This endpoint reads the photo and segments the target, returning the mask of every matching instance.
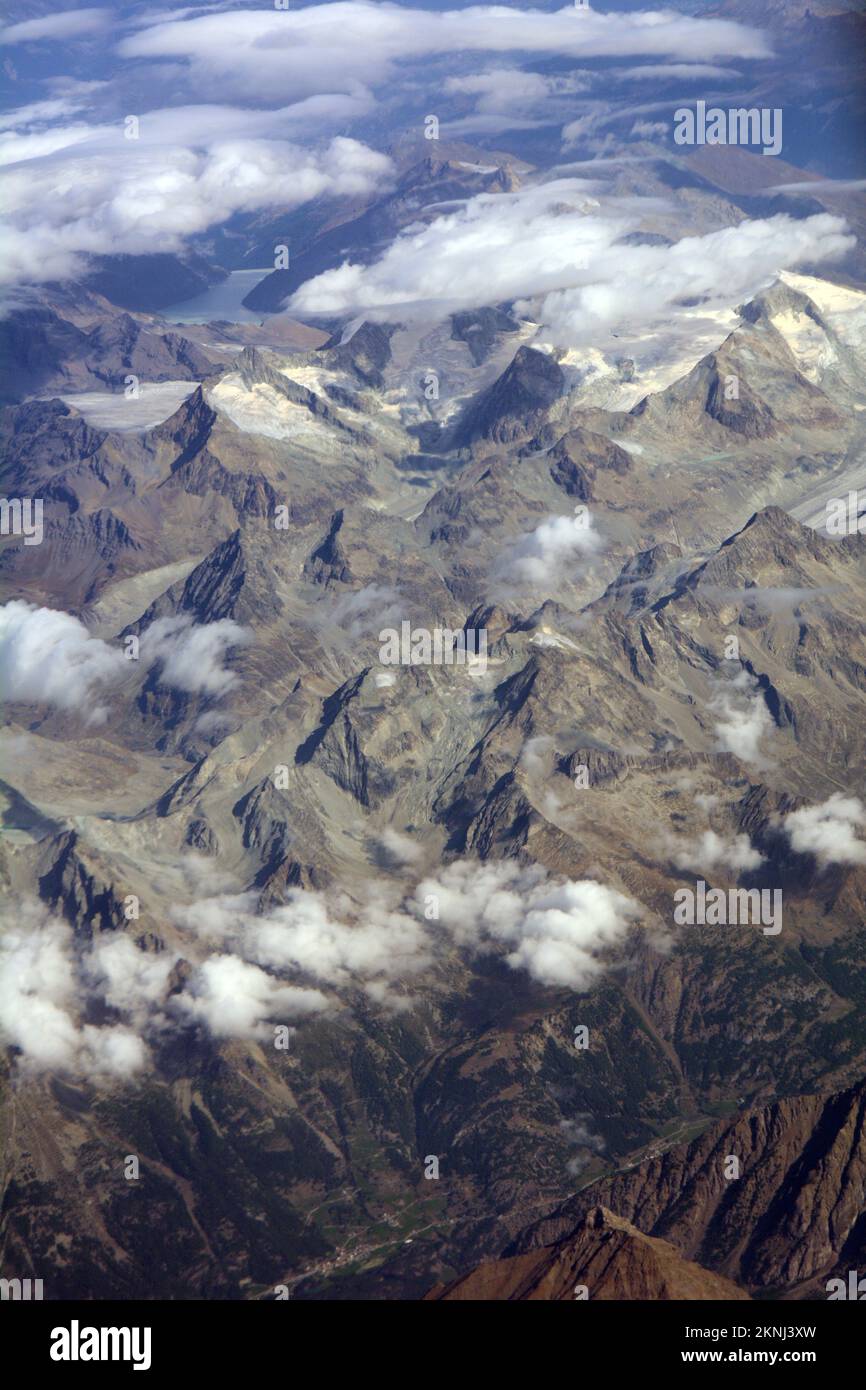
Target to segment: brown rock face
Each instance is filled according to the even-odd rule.
[[[669,1242],[646,1236],[627,1221],[602,1206],[593,1207],[577,1230],[551,1247],[484,1264],[450,1284],[437,1286],[426,1296],[426,1300],[499,1301],[564,1301],[587,1298],[599,1300],[745,1300],[749,1296],[726,1280],[687,1260]]]
[[[649,1234],[671,1240],[684,1254],[757,1293],[780,1292],[789,1297],[822,1296],[825,1280],[850,1268],[862,1268],[866,1257],[866,1219],[863,1200],[866,1189],[866,1081],[836,1095],[795,1097],[710,1128],[695,1141],[592,1185],[516,1241],[513,1250],[572,1239],[564,1234],[602,1202]],[[740,1177],[730,1177],[733,1157],[739,1160]]]
[[[565,379],[561,368],[553,357],[522,345],[518,350],[508,368],[478,400],[473,402],[457,431],[457,442],[460,447],[478,439],[491,440],[498,443],[509,442],[532,431],[532,426],[541,426],[545,410],[561,395]]]

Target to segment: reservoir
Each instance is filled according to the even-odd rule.
[[[259,282],[272,271],[272,266],[261,269],[232,270],[227,278],[199,295],[159,311],[160,315],[168,321],[178,323],[206,323],[217,320],[240,323],[260,323],[269,316],[261,311],[251,311],[243,306],[242,301]]]

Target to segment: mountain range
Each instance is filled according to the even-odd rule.
[[[1,881],[8,904],[0,953],[3,1277],[43,1278],[51,1299],[814,1300],[866,1262],[866,805],[866,504],[866,298],[862,199],[830,162],[788,163],[736,148],[664,149],[644,130],[630,100],[604,136],[601,111],[562,145],[528,115],[514,130],[445,132],[434,148],[396,112],[367,113],[357,130],[392,162],[385,186],[330,185],[300,205],[238,207],[176,248],[93,252],[83,270],[17,288],[0,319],[2,494],[39,501],[40,538],[5,527],[0,541]],[[731,4],[713,14],[793,34],[759,92],[769,102],[816,32],[845,40],[862,22],[848,7]],[[181,304],[251,267],[266,267],[232,320],[184,321]],[[544,251],[534,293],[518,288],[534,240]],[[561,102],[566,68],[549,59],[547,96]],[[516,244],[480,251],[498,226],[518,228]],[[564,283],[584,253],[599,279]],[[813,80],[823,102],[829,67],[824,47]],[[798,123],[789,158],[806,158],[807,136]],[[289,266],[268,268],[282,242],[292,242]]]

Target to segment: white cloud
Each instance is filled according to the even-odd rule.
[[[70,614],[32,605],[20,600],[13,600],[0,608],[0,683],[6,700],[48,704],[61,709],[87,711],[87,722],[104,722],[108,709],[98,701],[107,688],[120,682],[130,671],[122,652],[91,636],[84,625]]]
[[[373,887],[357,902],[343,894],[292,889],[286,902],[258,915],[255,893],[217,893],[171,910],[180,945],[151,955],[120,932],[99,935],[91,942],[77,939],[68,924],[52,919],[40,903],[10,901],[0,931],[0,1036],[21,1050],[24,1068],[80,1075],[96,1082],[129,1078],[149,1064],[151,1046],[192,1023],[216,1038],[267,1039],[271,1025],[289,1024],[343,1007],[339,996],[361,989],[374,1003],[394,1011],[411,1006],[401,987],[435,965],[446,942],[472,954],[503,951],[506,962],[542,984],[585,990],[604,972],[608,951],[622,944],[641,908],[623,894],[593,881],[552,880],[541,867],[462,860],[423,880],[401,902]],[[120,1019],[97,1027],[84,1020],[93,1006]],[[183,875],[192,888],[201,881],[199,861],[189,856],[195,867]],[[182,963],[187,976],[181,989],[176,971]],[[431,899],[439,911],[430,916]]]
[[[567,1162],[567,1172],[574,1177],[579,1176],[589,1163],[591,1154],[602,1154],[607,1146],[603,1136],[593,1133],[585,1121],[593,1119],[589,1113],[572,1119],[562,1119],[559,1124],[559,1130],[565,1142],[576,1148],[590,1151],[590,1155],[578,1154]]]
[[[193,933],[204,942],[223,946],[240,930],[242,922],[255,914],[255,894],[251,892],[234,893],[222,891],[222,886],[217,884],[217,891],[193,900],[190,904],[174,906],[171,917],[182,928]],[[191,888],[203,891],[207,885],[206,877],[189,879]],[[197,864],[203,868],[201,857],[196,856]]]
[[[686,237],[668,246],[608,246],[581,271],[570,288],[552,291],[543,300],[538,317],[556,342],[590,344],[624,323],[630,328],[651,328],[681,314],[685,305],[698,304],[705,311],[729,308],[747,300],[774,281],[783,269],[807,261],[834,259],[855,245],[842,220],[825,213],[799,221],[783,215],[746,222],[703,235]]]
[[[75,968],[73,935],[68,925],[50,919],[38,905],[18,905],[0,937],[0,1033],[6,1043],[19,1049],[24,1070],[47,1070],[95,1079],[127,1079],[147,1065],[147,1048],[138,1035],[122,1025],[95,1026],[78,1021],[82,992]]]
[[[85,104],[82,100],[66,97],[57,97],[32,103],[0,114],[0,131],[15,130],[52,122],[80,110]]]
[[[633,137],[651,140],[659,137],[664,138],[669,134],[669,128],[662,123],[639,120],[634,122],[630,133]]]
[[[620,892],[590,880],[551,882],[540,866],[522,867],[510,861],[491,863],[458,861],[418,884],[415,896],[416,911],[422,912],[431,895],[438,903],[440,925],[460,945],[485,952],[504,945],[507,963],[514,969],[522,969],[541,984],[584,991],[603,973],[605,952],[623,943],[640,910],[639,906]]]
[[[90,943],[77,942],[69,925],[51,918],[40,903],[10,903],[0,935],[0,1035],[5,1043],[19,1048],[23,1069],[74,1075],[97,1083],[130,1078],[149,1064],[151,1043],[190,1021],[204,1026],[214,1038],[266,1038],[268,1023],[284,1023],[319,1013],[330,1007],[330,1001],[318,990],[289,985],[238,957],[216,953],[188,967],[190,974],[185,990],[169,995],[172,972],[179,958],[174,950],[153,954],[140,950],[125,934],[103,934]],[[80,1020],[92,1003],[121,1015],[124,1021],[97,1026]]]
[[[523,587],[531,589],[549,589],[576,574],[577,562],[598,553],[602,546],[602,539],[594,527],[592,517],[584,510],[573,516],[552,516],[506,545],[498,554],[491,571],[491,579],[501,592]]]
[[[218,946],[222,959],[241,959],[265,971],[274,971],[332,990],[362,989],[380,1003],[394,1002],[394,989],[433,966],[444,933],[458,946],[475,952],[507,947],[507,962],[543,983],[584,988],[602,972],[604,949],[622,941],[641,909],[619,892],[592,881],[551,880],[539,866],[460,860],[421,881],[403,904],[372,895],[357,903],[344,894],[291,889],[287,902],[257,916],[252,894],[216,895],[173,910],[174,922],[202,942]],[[436,899],[439,917],[427,918],[430,894]]]
[[[431,960],[421,926],[414,918],[371,902],[357,907],[343,895],[332,896],[296,888],[289,893],[287,902],[275,907],[263,916],[256,916],[249,895],[210,898],[175,911],[175,921],[207,940],[219,940],[225,949],[259,966],[302,975],[320,984],[343,988],[394,983],[425,968]]]
[[[709,585],[703,586],[703,592],[715,594],[724,602],[734,602],[745,608],[749,607],[768,612],[794,615],[805,602],[815,601],[834,592],[831,588],[784,586],[755,586],[740,589]]]
[[[640,228],[648,208],[647,199],[606,196],[593,183],[576,178],[559,178],[512,193],[483,194],[423,225],[415,224],[399,234],[378,260],[367,266],[348,261],[306,281],[293,295],[287,307],[297,315],[363,315],[369,318],[439,322],[456,310],[513,301],[517,313],[540,324],[540,339],[562,346],[612,346],[612,334],[641,334],[679,320],[693,322],[696,304],[704,313],[731,308],[749,299],[790,266],[838,257],[854,245],[843,220],[827,213],[796,220],[784,215],[748,222],[667,245],[626,245],[622,238]],[[478,264],[485,265],[484,283],[479,283]]]
[[[816,193],[827,196],[837,193],[857,192],[866,190],[866,179],[838,180],[825,178],[818,180],[808,180],[787,184],[774,184],[771,191],[775,194],[803,194]]]
[[[79,1052],[78,1063],[80,1070],[91,1080],[110,1080],[127,1081],[145,1068],[148,1061],[148,1051],[143,1041],[133,1031],[121,1026],[102,1026],[85,1025],[82,1029],[82,1046]]]
[[[419,924],[399,912],[370,913],[369,920],[349,926],[329,917],[324,904],[313,895],[298,890],[286,905],[274,910],[270,917],[251,926],[247,950],[263,964],[298,970],[322,982],[345,987],[372,979],[399,980],[424,968],[430,960]]]
[[[415,225],[398,236],[379,260],[367,267],[347,262],[307,281],[291,299],[292,312],[320,314],[353,313],[385,318],[399,307],[400,315],[435,320],[457,309],[478,307],[480,293],[485,303],[498,303],[571,283],[577,266],[586,264],[632,227],[636,213],[622,203],[603,218],[587,215],[599,205],[592,195],[596,186],[580,179],[559,179],[512,194],[482,194],[424,226]],[[484,285],[479,284],[478,265],[485,264]]]
[[[102,934],[95,939],[83,963],[83,971],[108,1005],[141,1025],[147,1021],[155,1005],[160,1005],[165,999],[172,971],[178,958],[176,953],[169,950],[153,953],[140,950],[128,936],[118,932]]]
[[[310,621],[325,628],[338,628],[351,638],[356,639],[377,632],[384,626],[388,626],[398,622],[404,617],[405,601],[401,602],[398,592],[394,587],[373,582],[358,589],[342,594],[324,614],[311,615]]]
[[[718,716],[715,723],[717,747],[758,768],[768,766],[760,747],[762,739],[772,731],[774,726],[757,683],[747,672],[742,671],[709,701],[709,708]]]
[[[551,759],[556,747],[554,738],[548,735],[534,735],[525,740],[520,752],[519,765],[530,777],[541,778],[548,776],[550,772]]]
[[[211,106],[145,113],[140,119],[140,139],[124,139],[122,127],[76,125],[10,132],[0,136],[0,162],[8,164],[3,179],[3,283],[40,282],[83,273],[89,254],[176,252],[191,237],[243,210],[290,209],[320,195],[357,197],[388,185],[392,170],[391,159],[341,135],[319,149],[304,148],[280,137],[282,112],[239,112],[231,108]],[[297,127],[289,123],[289,132],[303,135],[306,124],[321,116],[305,105]],[[263,129],[277,138],[259,138]]]
[[[180,873],[185,892],[189,896],[195,897],[208,891],[212,894],[229,894],[239,888],[234,874],[219,868],[212,857],[194,852],[188,852],[183,857],[180,864]]]
[[[448,136],[452,137],[561,124],[573,107],[573,97],[590,86],[590,73],[578,72],[550,76],[515,68],[495,67],[483,72],[449,77],[444,83],[444,90],[455,97],[474,98],[474,112],[464,116],[448,116],[443,127]]]
[[[137,670],[160,665],[160,683],[185,691],[220,698],[237,684],[238,676],[221,665],[226,650],[251,640],[249,630],[227,618],[211,624],[196,625],[187,617],[158,619],[142,636],[139,663],[127,660],[122,649],[92,636],[82,622],[70,614],[14,600],[0,607],[0,685],[5,699],[47,705],[84,714],[87,723],[103,723],[109,710],[102,698],[136,676]]]
[[[178,996],[176,1006],[181,1013],[204,1025],[214,1038],[230,1038],[263,1039],[267,1022],[280,1024],[316,1014],[328,1008],[328,1000],[319,991],[284,985],[258,967],[231,955],[217,955],[206,960],[197,971],[189,988]]]
[[[246,109],[229,105],[205,103],[148,110],[135,116],[138,123],[134,138],[125,135],[125,122],[59,124],[49,114],[53,109],[58,115],[81,106],[88,94],[72,91],[61,98],[14,109],[4,116],[0,127],[5,133],[0,140],[0,164],[12,165],[86,143],[88,157],[118,158],[129,164],[158,148],[168,160],[170,151],[206,151],[236,141],[261,143],[277,154],[286,144],[286,158],[298,158],[301,152],[290,140],[355,118],[368,110],[368,102],[344,96],[318,96],[275,109]],[[369,192],[369,167],[386,172],[391,169],[387,158],[352,140],[339,137],[321,152],[329,173],[346,181],[346,192]]]
[[[768,57],[771,50],[762,33],[732,20],[687,17],[671,11],[575,14],[573,5],[554,12],[498,6],[476,6],[439,12],[365,0],[343,0],[339,3],[307,6],[293,11],[236,11],[165,22],[155,15],[153,24],[121,42],[120,53],[126,57],[181,60],[188,64],[188,81],[206,91],[214,88],[259,99],[338,89],[350,92],[391,81],[410,64],[449,54],[483,53],[573,57],[582,61],[605,56],[641,56],[703,61],[721,57]]]
[[[108,26],[111,20],[110,10],[102,8],[83,8],[63,12],[53,11],[45,16],[23,21],[0,29],[0,44],[10,45],[27,42],[45,41],[58,42],[100,31]]]
[[[417,63],[419,76],[406,84],[421,90],[431,59],[455,53],[489,55],[488,70],[434,80],[434,89],[449,102],[474,101],[477,108],[454,127],[495,130],[510,123],[527,128],[566,114],[570,98],[587,83],[588,71],[544,75],[509,66],[506,55],[580,58],[630,55],[685,63],[727,56],[766,57],[771,51],[761,33],[735,21],[684,16],[668,11],[627,14],[575,13],[571,5],[553,13],[489,6],[443,12],[355,0],[289,10],[183,11],[133,21],[118,50],[124,58],[156,60],[160,77],[183,62],[183,88],[207,94],[204,103],[140,113],[139,139],[124,140],[122,125],[47,124],[77,111],[87,82],[56,96],[60,104],[32,103],[19,111],[19,125],[0,138],[0,160],[7,161],[4,279],[8,283],[36,283],[83,274],[88,255],[181,251],[184,241],[241,212],[293,207],[318,196],[366,196],[387,186],[393,170],[388,158],[341,136],[318,151],[310,149],[310,132],[342,128],[374,108],[373,88],[407,74],[406,64]],[[110,11],[83,10],[27,22],[6,32],[52,33],[107,21]],[[317,296],[344,298],[356,289],[356,276],[317,285]],[[511,294],[541,294],[550,282],[537,259],[534,273]],[[502,279],[522,260],[519,246],[513,256],[496,257]],[[213,103],[214,91],[227,101],[254,103],[255,110]],[[424,276],[413,275],[408,298],[416,301]],[[380,307],[401,302],[386,296],[372,301]],[[479,262],[472,256],[463,275],[467,280]],[[375,267],[364,278],[375,289]]]
[[[680,63],[658,64],[649,63],[615,70],[616,77],[627,82],[646,80],[661,81],[689,78],[702,80],[736,78],[740,76],[738,70],[711,64],[701,63]]]
[[[479,112],[513,114],[515,109],[529,103],[543,102],[554,89],[555,79],[549,79],[539,74],[512,68],[497,68],[486,72],[447,78],[443,89],[450,94],[476,96],[476,108]]]
[[[159,681],[183,692],[220,697],[226,694],[240,682],[237,674],[223,667],[222,660],[229,649],[249,643],[252,637],[251,631],[231,619],[223,619],[209,624],[197,625],[187,616],[156,619],[141,638],[141,656],[148,664],[155,662],[161,665]]]
[[[389,867],[402,868],[418,863],[423,854],[420,845],[409,836],[397,830],[391,826],[387,826],[381,833],[379,837],[379,846],[385,860]]]
[[[724,837],[709,828],[693,841],[678,839],[671,844],[671,861],[680,869],[709,872],[715,869],[726,868],[738,873],[757,868],[766,857],[751,845],[748,835],[742,833],[732,837]]]
[[[821,865],[838,864],[866,864],[866,839],[856,833],[866,831],[866,805],[858,798],[835,793],[823,803],[789,813],[783,820],[783,827],[794,850],[800,853],[814,855]]]

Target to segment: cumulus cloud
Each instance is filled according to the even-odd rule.
[[[609,196],[583,178],[558,178],[511,193],[481,194],[425,224],[414,224],[399,234],[379,259],[368,266],[347,261],[303,283],[287,305],[295,315],[363,315],[371,319],[401,318],[435,322],[458,310],[485,304],[514,303],[516,313],[539,324],[539,339],[561,346],[607,346],[625,332],[638,335],[678,320],[693,320],[696,306],[704,313],[731,308],[751,298],[787,268],[837,257],[855,245],[843,219],[823,213],[799,221],[782,214],[661,245],[623,244],[628,233],[639,231],[648,208],[647,199]],[[483,284],[479,285],[478,264],[485,264]]]
[[[742,761],[759,768],[768,766],[760,747],[762,739],[771,732],[774,726],[757,682],[744,670],[712,698],[708,707],[716,715],[715,728],[718,749],[731,753]]]
[[[6,1043],[19,1049],[24,1070],[48,1070],[96,1079],[128,1079],[146,1065],[147,1049],[139,1036],[125,1025],[95,1026],[80,1019],[81,993],[76,971],[71,928],[46,916],[38,905],[20,905],[0,936],[0,1033]]]
[[[425,878],[416,888],[415,901],[419,913],[432,902],[437,906],[441,926],[457,944],[479,952],[506,948],[505,960],[514,969],[523,969],[540,984],[584,991],[604,972],[606,952],[624,941],[641,908],[620,892],[591,880],[552,882],[540,866],[522,867],[511,862],[481,863],[466,860],[453,863],[434,877]]]
[[[422,856],[422,849],[415,840],[390,825],[383,830],[378,838],[378,853],[380,861],[388,868],[397,869],[408,867],[419,862]]]
[[[797,810],[784,817],[782,823],[793,849],[800,853],[813,855],[823,867],[832,864],[857,865],[866,863],[866,805],[858,798],[835,793],[823,803]]]
[[[453,127],[457,133],[542,124],[567,115],[571,97],[587,83],[588,71],[542,75],[509,65],[507,55],[592,59],[627,55],[687,65],[730,56],[766,57],[771,52],[762,34],[736,21],[677,15],[670,11],[576,15],[571,5],[553,13],[479,5],[442,13],[364,0],[345,0],[289,10],[185,11],[134,20],[119,47],[121,57],[154,62],[160,78],[174,71],[184,90],[200,90],[205,101],[141,113],[136,139],[125,139],[121,123],[91,125],[75,118],[82,105],[73,91],[21,108],[17,125],[0,136],[0,160],[10,163],[4,203],[4,279],[9,284],[38,283],[84,273],[89,255],[179,252],[185,241],[241,212],[290,209],[319,196],[365,196],[387,187],[393,171],[390,159],[343,135],[311,149],[310,133],[343,129],[375,108],[374,89],[418,68],[418,79],[407,77],[408,88],[423,91],[431,60],[457,53],[486,55],[490,66],[481,72],[442,76],[449,102],[475,107]],[[390,274],[400,266],[390,261],[384,279],[371,267],[359,286],[357,268],[344,268],[341,279],[317,283],[316,299],[369,301],[379,309],[401,303]],[[5,36],[56,36],[106,21],[108,10],[80,10],[10,27]],[[541,258],[510,294],[542,294],[548,283]],[[471,254],[461,279],[474,281],[465,308],[477,303],[477,256]],[[519,246],[512,256],[495,258],[503,282],[524,257]],[[423,275],[410,275],[409,301],[425,298]],[[235,105],[212,102],[214,92]],[[491,303],[509,297],[498,288]],[[421,247],[421,261],[436,263]]]
[[[782,215],[762,220],[748,221],[700,236],[691,236],[666,246],[641,245],[608,247],[578,276],[571,287],[549,293],[542,302],[539,318],[556,342],[585,344],[606,335],[620,323],[651,328],[688,305],[697,304],[705,311],[728,308],[751,298],[777,278],[781,270],[803,262],[836,258],[852,248],[856,241],[847,233],[844,221],[828,214],[819,214],[801,221]]]
[[[188,81],[207,90],[217,88],[257,99],[333,90],[351,92],[392,81],[407,65],[450,54],[484,53],[571,57],[582,61],[599,56],[639,56],[702,61],[723,57],[769,57],[770,45],[760,32],[736,21],[683,16],[670,10],[633,13],[592,11],[576,16],[573,5],[554,12],[498,6],[476,6],[439,12],[365,0],[344,0],[334,4],[313,5],[289,11],[239,11],[155,21],[121,42],[120,53],[127,57],[177,60],[187,64]]]
[[[577,562],[597,553],[602,548],[602,540],[586,510],[580,508],[574,516],[555,516],[548,518],[533,530],[519,536],[500,551],[491,570],[491,580],[502,591],[522,588],[548,590],[574,574]]]
[[[179,1029],[195,1025],[216,1039],[266,1040],[273,1024],[293,1023],[342,1008],[355,990],[392,1011],[410,1006],[405,987],[455,947],[469,955],[502,953],[507,963],[544,985],[584,990],[601,976],[610,950],[621,945],[641,908],[626,896],[597,882],[553,879],[540,867],[461,860],[422,880],[407,895],[383,895],[379,886],[353,900],[344,893],[292,889],[285,902],[260,914],[255,893],[220,891],[174,907],[171,916],[180,946],[149,954],[122,933],[106,933],[91,942],[76,939],[67,924],[53,919],[39,903],[11,903],[0,936],[0,1035],[22,1053],[22,1064],[30,1069],[64,1072],[96,1080],[129,1078],[149,1065],[152,1047]],[[198,861],[186,879],[191,888],[202,882]]]
[[[550,772],[551,759],[556,747],[555,739],[548,735],[535,735],[526,739],[521,749],[519,760],[519,766],[531,777],[540,778],[548,776]]]
[[[399,307],[401,315],[434,320],[458,309],[478,307],[480,292],[485,303],[496,304],[570,283],[579,264],[587,263],[618,237],[630,230],[637,211],[621,203],[603,219],[587,215],[598,207],[594,184],[575,178],[559,179],[515,193],[478,195],[456,211],[446,213],[423,226],[415,225],[401,232],[379,260],[366,267],[347,262],[305,282],[290,300],[291,312],[319,314],[354,313],[385,318]],[[478,264],[485,263],[484,285],[479,285]]]
[[[129,937],[122,934],[106,934],[96,938],[82,962],[83,973],[107,1004],[140,1026],[151,1017],[153,1007],[164,1002],[173,968],[178,958],[176,953],[168,950],[155,954],[140,950]]]
[[[48,704],[60,709],[87,711],[87,722],[103,722],[108,708],[98,700],[107,688],[120,682],[129,674],[129,665],[121,651],[92,636],[78,619],[67,613],[33,605],[20,600],[13,600],[0,608],[0,683],[6,700]]]
[[[694,840],[679,839],[672,844],[670,852],[671,862],[681,869],[705,872],[723,868],[739,873],[757,868],[766,857],[751,845],[748,835],[742,833],[732,837],[724,837],[709,828]]]
[[[327,999],[318,991],[281,984],[263,970],[233,955],[217,955],[206,960],[197,971],[189,988],[178,995],[177,1008],[190,1019],[202,1023],[216,1039],[230,1038],[261,1039],[267,1020],[297,1020],[323,1011],[328,1005]]]
[[[228,619],[198,626],[186,616],[156,620],[141,638],[140,663],[129,662],[121,649],[91,635],[80,619],[62,611],[39,607],[19,599],[0,606],[0,687],[6,700],[42,704],[83,714],[88,724],[104,722],[109,711],[103,697],[136,677],[136,667],[160,667],[160,682],[179,690],[219,698],[236,686],[238,677],[221,664],[226,651],[251,639],[249,630]]]
[[[402,906],[371,898],[355,904],[345,895],[293,889],[286,902],[258,916],[252,894],[217,895],[174,910],[175,923],[204,943],[218,947],[220,961],[237,960],[330,990],[360,989],[386,1003],[394,989],[430,967],[444,938],[473,953],[505,948],[508,964],[526,971],[540,983],[584,989],[604,970],[604,951],[622,941],[639,912],[638,905],[616,891],[589,880],[579,882],[551,880],[543,869],[506,863],[485,864],[464,859],[421,881]],[[206,1017],[213,1024],[223,992],[209,989]],[[435,902],[437,915],[429,917],[430,902]],[[220,964],[219,981],[230,967]]]
[[[135,254],[181,251],[186,239],[240,212],[279,208],[288,211],[317,196],[358,196],[387,185],[393,168],[389,158],[354,140],[338,135],[320,149],[305,148],[281,138],[261,138],[261,132],[280,132],[284,112],[245,112],[210,106],[151,112],[141,116],[138,139],[124,139],[122,127],[76,125],[9,131],[0,137],[0,162],[5,162],[3,223],[0,229],[4,251],[3,283],[40,282],[83,272],[87,256],[112,253]],[[297,135],[317,113],[306,104]]]
[[[188,616],[159,618],[147,629],[141,640],[141,655],[145,661],[161,665],[159,680],[164,684],[188,693],[221,697],[238,685],[239,679],[236,673],[223,667],[223,658],[228,650],[248,643],[252,637],[251,631],[231,619],[222,619],[209,624],[198,625]]]
[[[317,983],[339,988],[377,986],[404,979],[429,966],[430,956],[422,929],[415,918],[373,902],[354,906],[345,895],[328,896],[313,890],[293,889],[286,902],[257,917],[249,895],[205,899],[175,912],[177,923],[205,939],[220,942],[224,949],[257,965],[297,974]]]
[[[98,1083],[128,1080],[151,1064],[151,1045],[183,1026],[199,1025],[215,1038],[265,1039],[268,1024],[299,1020],[329,1008],[330,1002],[319,990],[287,984],[237,956],[213,953],[186,966],[186,988],[170,988],[180,957],[176,951],[144,952],[123,934],[104,934],[88,944],[77,941],[69,925],[52,918],[40,903],[11,903],[0,933],[0,1038],[18,1049],[23,1070],[66,1074]],[[94,1023],[87,1019],[95,1010],[103,1018],[108,1010],[118,1021]]]
[[[368,919],[350,926],[330,917],[324,905],[311,894],[298,895],[252,928],[247,950],[264,964],[294,969],[321,981],[343,987],[370,980],[396,980],[421,971],[430,960],[419,924],[398,912],[369,913]]]

